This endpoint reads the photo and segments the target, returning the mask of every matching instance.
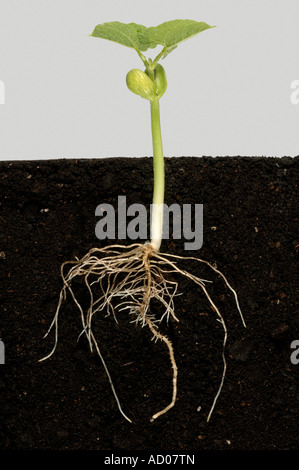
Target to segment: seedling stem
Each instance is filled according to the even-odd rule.
[[[162,239],[163,217],[164,192],[165,184],[164,158],[161,131],[159,98],[155,98],[150,102],[151,114],[151,126],[152,132],[153,154],[154,181],[152,215],[151,222],[151,245],[158,251],[159,251]]]

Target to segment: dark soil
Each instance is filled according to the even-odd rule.
[[[222,281],[196,263],[185,264],[191,272],[214,281],[208,289],[227,322],[228,332],[226,380],[210,422],[205,422],[221,378],[222,328],[199,289],[181,277],[180,286],[182,294],[176,301],[176,313],[180,321],[160,327],[172,341],[179,370],[177,403],[175,407],[152,423],[150,417],[170,402],[172,373],[165,344],[152,342],[150,332],[131,324],[125,313],[119,315],[119,325],[110,317],[98,316],[95,324],[96,334],[123,408],[134,424],[127,422],[119,412],[99,357],[91,354],[84,336],[77,342],[81,327],[79,311],[68,297],[60,316],[58,346],[54,355],[46,362],[37,361],[52,350],[54,335],[42,339],[54,315],[61,286],[60,267],[62,262],[82,256],[92,247],[116,242],[97,240],[95,233],[95,208],[104,201],[117,207],[117,196],[127,195],[127,206],[137,202],[150,206],[152,194],[152,162],[151,158],[62,160],[0,162],[0,271],[1,281],[0,304],[0,338],[5,344],[5,364],[0,367],[0,449],[5,450],[100,450],[116,452],[139,450],[192,452],[199,450],[297,450],[299,446],[298,428],[299,410],[299,366],[291,362],[291,343],[299,338],[299,329],[296,254],[299,248],[298,231],[298,158],[234,157],[212,158],[166,158],[166,203],[204,204],[204,241],[200,252],[184,252],[184,240],[164,240],[161,250],[175,254],[199,256],[217,265],[237,291],[248,328],[243,327],[232,296]],[[127,240],[115,240],[126,245]]]

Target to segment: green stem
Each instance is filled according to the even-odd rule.
[[[145,57],[139,50],[140,49],[135,49],[141,59],[145,66],[146,67],[148,67],[149,63],[148,65],[148,62]]]
[[[155,98],[150,102],[151,110],[151,127],[152,131],[153,153],[154,182],[152,211],[151,224],[151,245],[158,251],[160,247],[162,239],[163,217],[164,191],[165,186],[164,163],[160,119],[159,98]]]
[[[167,49],[166,45],[162,50],[157,56],[154,60],[153,62],[152,60],[152,65],[155,67],[160,59],[165,53]]]

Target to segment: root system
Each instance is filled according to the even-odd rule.
[[[172,280],[175,274],[183,276],[200,287],[221,324],[223,329],[223,348],[222,353],[223,371],[218,390],[206,420],[209,421],[223,385],[226,371],[225,347],[227,340],[227,328],[223,317],[219,310],[210,296],[206,287],[208,281],[201,279],[178,266],[180,260],[191,260],[206,264],[218,275],[222,278],[235,297],[236,305],[244,326],[246,326],[235,291],[221,272],[205,260],[193,257],[182,257],[156,251],[151,244],[135,244],[128,246],[114,245],[101,248],[93,248],[81,259],[64,262],[61,267],[61,274],[63,282],[55,315],[46,335],[55,327],[55,340],[53,350],[45,357],[41,361],[48,359],[55,351],[58,340],[58,319],[62,304],[66,297],[68,290],[80,312],[82,324],[82,330],[80,335],[85,334],[88,340],[91,351],[96,351],[101,360],[108,378],[119,409],[124,417],[131,422],[122,409],[109,372],[98,343],[93,332],[93,321],[96,314],[101,313],[114,316],[117,323],[117,312],[127,311],[133,322],[150,329],[154,340],[162,340],[167,347],[172,368],[172,398],[170,403],[151,417],[151,422],[165,413],[175,405],[177,393],[177,380],[178,370],[171,341],[159,331],[159,324],[163,321],[168,321],[171,316],[175,321],[179,321],[175,313],[174,299],[178,292],[178,282]],[[78,277],[83,278],[89,294],[89,304],[87,308],[82,307],[72,287],[72,281]],[[154,298],[161,306],[162,312],[153,313],[150,309],[150,304]]]

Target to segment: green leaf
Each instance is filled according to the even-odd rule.
[[[150,47],[154,47],[159,44],[167,48],[167,53],[176,48],[178,44],[187,39],[190,38],[203,31],[214,27],[207,24],[207,23],[190,20],[173,20],[161,24],[155,27],[146,28],[148,29],[143,33],[147,35],[149,43],[148,46]]]
[[[129,47],[142,51],[147,50],[142,42],[143,32],[147,29],[145,26],[133,23],[126,24],[116,21],[112,22],[109,22],[97,25],[94,30],[91,36],[106,39],[123,45]]]
[[[192,20],[172,20],[164,23],[157,26],[148,28],[142,25],[133,23],[126,24],[117,21],[104,23],[96,26],[91,36],[106,39],[133,48],[138,51],[143,52],[150,48],[154,48],[161,44],[165,50],[163,57],[176,48],[179,43],[207,29],[215,27],[203,22],[199,22]]]

